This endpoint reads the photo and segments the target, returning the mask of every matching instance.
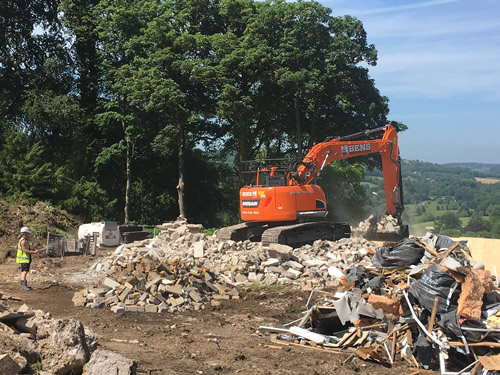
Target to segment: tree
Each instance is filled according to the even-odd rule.
[[[67,178],[66,170],[62,167],[58,167],[53,163],[45,161],[47,159],[44,149],[39,142],[30,145],[29,140],[27,135],[23,133],[12,133],[8,136],[3,148],[0,152],[0,163],[3,172],[0,176],[0,180],[2,188],[1,193],[6,196],[8,200],[15,202],[27,199],[34,203],[38,200],[43,200],[49,202],[55,202],[62,196],[67,196],[67,193],[71,186],[71,180]]]
[[[448,212],[436,218],[435,221],[434,225],[437,231],[439,232],[442,230],[457,229],[461,230],[462,229],[460,220],[456,214],[452,212]]]
[[[491,224],[487,220],[483,219],[481,215],[475,214],[470,217],[470,218],[467,225],[464,227],[464,231],[467,232],[471,232],[490,231],[491,229]]]
[[[133,174],[132,166],[136,153],[137,142],[149,131],[144,125],[141,115],[142,109],[133,105],[130,97],[130,79],[133,70],[131,64],[139,52],[134,49],[133,43],[147,23],[149,11],[156,6],[154,3],[130,1],[119,3],[109,0],[102,0],[96,7],[93,15],[96,19],[98,36],[101,46],[99,53],[100,70],[104,77],[104,90],[106,94],[100,104],[100,111],[96,115],[95,119],[106,139],[101,151],[96,160],[96,167],[103,169],[118,158],[124,157],[123,175],[125,176],[123,215],[125,223],[130,220],[129,209]]]
[[[218,17],[216,3],[186,0],[161,3],[155,9],[155,13],[137,38],[131,38],[130,49],[144,51],[132,58],[125,74],[121,75],[124,90],[132,104],[156,113],[164,130],[157,133],[155,142],[177,144],[178,176],[177,188],[179,212],[180,217],[186,217],[185,188],[185,165],[186,149],[199,141],[202,136],[209,136],[216,127],[213,108],[215,108],[213,78],[215,74],[213,67],[212,36],[221,32],[213,21]],[[173,136],[173,142],[169,138]]]

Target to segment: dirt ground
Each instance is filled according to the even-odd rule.
[[[103,347],[120,353],[138,362],[138,373],[156,375],[179,374],[391,374],[409,373],[408,366],[399,360],[389,369],[377,364],[350,357],[350,352],[339,354],[326,353],[318,349],[289,346],[281,348],[270,342],[268,334],[260,335],[256,332],[260,325],[279,327],[301,316],[300,312],[304,310],[309,293],[289,290],[263,290],[246,294],[240,301],[225,301],[220,307],[174,314],[132,313],[116,314],[107,309],[95,309],[74,307],[71,300],[74,292],[90,284],[85,281],[78,281],[78,272],[84,270],[92,264],[94,259],[82,256],[75,256],[62,259],[37,259],[31,268],[35,271],[29,276],[29,283],[34,289],[30,292],[19,291],[18,270],[12,258],[0,265],[0,291],[7,295],[20,298],[20,301],[5,300],[9,306],[17,307],[25,303],[32,308],[50,312],[54,318],[75,318],[97,334],[99,344]]]

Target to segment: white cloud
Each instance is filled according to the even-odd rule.
[[[497,8],[495,4],[484,0],[477,6],[463,8],[464,3],[448,4],[453,1],[428,1],[399,6],[375,8],[380,10],[384,9],[393,13],[382,16],[371,8],[352,13],[363,21],[370,43],[374,43],[378,51],[377,67],[370,67],[370,72],[382,94],[390,96],[396,94],[404,97],[417,96],[421,98],[441,98],[474,95],[490,100],[500,101],[500,63],[499,37],[500,33],[500,19],[493,10]],[[411,10],[444,4],[448,5],[440,8]]]
[[[364,9],[347,9],[341,10],[337,13],[344,14],[349,14],[366,15],[386,13],[393,12],[397,12],[407,10],[418,9],[432,7],[455,2],[456,0],[429,0],[431,1],[417,2],[411,4],[399,5],[394,6]]]

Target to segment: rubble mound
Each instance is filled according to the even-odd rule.
[[[101,350],[97,350],[97,342],[95,334],[84,327],[80,321],[73,319],[53,319],[49,314],[39,310],[32,310],[26,305],[21,306],[17,311],[8,308],[0,303],[0,362],[0,374],[7,374],[31,373],[35,370],[40,374],[46,373],[61,375],[77,373],[90,374],[98,374],[104,368],[110,370],[105,373],[135,374],[136,363],[120,356],[118,362],[115,353],[107,352],[104,356]]]
[[[0,263],[4,261],[7,256],[15,256],[15,251],[19,237],[20,228],[24,226],[29,226],[33,231],[32,240],[34,247],[39,248],[45,245],[47,232],[75,232],[79,225],[79,220],[65,211],[61,210],[42,202],[38,202],[33,206],[27,201],[16,204],[10,204],[4,201],[0,200]]]
[[[335,287],[340,285],[340,279],[344,272],[354,264],[371,264],[369,254],[375,253],[377,245],[361,238],[345,239],[337,241],[317,241],[313,244],[294,249],[286,245],[272,244],[266,248],[259,242],[219,241],[216,237],[203,235],[201,225],[188,224],[183,220],[161,225],[162,231],[156,238],[119,246],[111,256],[97,260],[88,272],[101,279],[97,283],[74,294],[74,305],[94,308],[109,307],[116,312],[130,311],[143,312],[167,312],[205,309],[207,304],[218,305],[221,300],[239,299],[240,289],[250,288],[255,284],[267,286],[275,284],[298,287],[308,290],[317,287]]]

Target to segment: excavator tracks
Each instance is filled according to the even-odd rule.
[[[222,228],[215,234],[219,240],[227,240],[240,241],[249,240],[253,242],[257,242],[261,241],[265,245],[276,243],[288,245],[292,247],[299,247],[307,244],[311,244],[317,240],[337,240],[351,235],[351,229],[349,225],[344,223],[316,222],[297,223],[290,225],[285,225],[278,223],[269,223],[248,222]]]
[[[314,222],[310,222],[306,223],[300,223],[291,225],[274,227],[263,232],[261,239],[264,245],[275,243],[283,244],[296,248],[307,244],[311,244],[317,240],[329,240],[334,241],[346,237],[350,237],[351,233],[351,229],[349,225],[344,223]]]

